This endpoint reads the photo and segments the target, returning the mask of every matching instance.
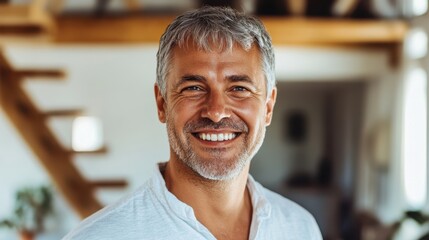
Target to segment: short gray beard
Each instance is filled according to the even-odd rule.
[[[189,143],[190,141],[190,134],[186,134],[186,141],[182,142],[179,137],[174,124],[170,116],[167,115],[166,121],[168,137],[169,139],[170,147],[182,162],[200,176],[205,179],[215,181],[222,181],[231,180],[237,177],[242,172],[246,165],[250,163],[251,160],[260,148],[263,142],[265,135],[265,127],[263,127],[256,137],[256,143],[252,146],[248,143],[248,139],[246,137],[244,143],[244,149],[237,155],[235,160],[228,159],[226,160],[221,158],[222,149],[207,149],[214,158],[209,161],[199,158],[192,149]],[[247,132],[241,133],[246,135]]]

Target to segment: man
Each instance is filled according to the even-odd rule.
[[[159,165],[154,177],[138,190],[118,203],[102,210],[86,220],[64,239],[297,239],[301,240],[322,239],[314,218],[305,210],[283,197],[264,188],[249,176],[250,161],[262,145],[266,127],[270,124],[277,93],[274,75],[274,55],[270,37],[259,20],[227,8],[204,7],[181,15],[170,24],[161,39],[157,59],[157,80],[154,88],[159,120],[166,124],[170,146],[170,160]]]

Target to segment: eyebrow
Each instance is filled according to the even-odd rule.
[[[193,81],[197,81],[200,82],[207,81],[206,78],[200,75],[186,75],[182,76],[180,82],[179,80],[179,84],[181,82]]]
[[[187,82],[199,82],[203,83],[207,82],[207,80],[204,76],[198,75],[188,74],[190,75],[183,75],[177,83],[176,85],[175,83],[175,88]],[[250,77],[246,75],[232,75],[225,77],[231,82],[241,82],[254,83]]]
[[[241,82],[254,83],[254,82],[249,76],[245,75],[230,75],[232,76],[227,76],[227,80],[228,79],[232,82]]]

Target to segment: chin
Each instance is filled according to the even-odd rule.
[[[231,159],[225,161],[225,158],[219,159],[204,159],[204,160],[200,158],[199,160],[194,159],[186,164],[197,174],[203,178],[209,180],[216,181],[231,180],[235,178],[240,175],[244,168],[247,164],[249,160]]]

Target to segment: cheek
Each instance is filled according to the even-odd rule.
[[[265,106],[261,106],[261,104],[257,103],[249,103],[235,108],[236,110],[235,111],[240,119],[244,121],[247,125],[249,127],[249,131],[257,132],[260,126],[265,126]]]
[[[170,116],[169,118],[174,121],[177,127],[181,127],[182,126],[198,113],[200,107],[197,101],[177,101],[172,104],[171,104],[169,109],[168,107],[168,112]]]

